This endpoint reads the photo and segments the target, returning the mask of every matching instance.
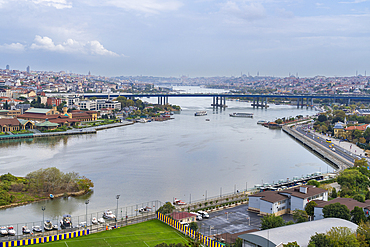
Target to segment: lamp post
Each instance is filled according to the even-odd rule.
[[[89,200],[87,200],[85,201],[86,209],[86,229],[87,227],[87,221],[88,223],[87,218],[87,205],[89,204]]]
[[[116,195],[117,203],[117,209],[116,213],[117,211],[116,218],[116,227],[117,229],[117,225],[118,211],[118,202],[120,195]]]
[[[43,215],[43,219],[42,224],[44,224],[44,216],[45,206],[42,206]],[[43,232],[43,238],[44,236],[44,230]],[[42,226],[41,225],[41,227],[42,227]]]

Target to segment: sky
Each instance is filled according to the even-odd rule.
[[[0,0],[0,68],[4,68],[9,64],[11,69],[26,70],[27,66],[36,71],[68,71],[76,73],[109,76],[134,75],[207,77],[212,76],[238,76],[242,74],[276,76],[284,77],[290,74],[309,77],[318,75],[331,76],[351,76],[357,73],[364,75],[365,71],[370,75],[370,0],[219,0]]]

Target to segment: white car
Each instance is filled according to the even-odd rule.
[[[196,215],[196,220],[201,221],[203,219],[201,215],[201,214],[194,212],[189,212],[192,214]]]
[[[203,218],[209,218],[209,214],[207,212],[203,211],[198,211],[198,212],[202,217]]]
[[[189,227],[189,224],[186,222],[180,222],[180,224],[186,226],[184,227]]]

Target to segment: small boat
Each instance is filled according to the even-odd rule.
[[[34,232],[42,232],[42,230],[40,226],[33,226],[32,229]]]
[[[97,224],[99,223],[97,219],[95,217],[93,218],[92,219],[92,224],[96,225]]]
[[[67,214],[65,215],[63,215],[63,217],[61,221],[60,222],[61,228],[63,229],[68,228],[72,228],[72,226],[71,215]]]
[[[251,118],[253,117],[253,113],[233,113],[228,115],[231,117],[244,117]]]
[[[175,198],[173,204],[176,205],[185,205],[187,204],[179,199]]]
[[[105,220],[103,218],[99,218],[98,221],[98,223],[103,224],[105,223]]]
[[[26,226],[22,226],[22,233],[25,234],[30,234],[31,232],[31,230]]]
[[[0,227],[0,234],[3,236],[8,235],[8,231],[6,227]]]
[[[53,230],[58,230],[58,225],[53,225]]]
[[[210,121],[210,119],[206,119],[206,121]]]
[[[256,123],[262,125],[267,123],[269,121],[262,120],[260,120]]]
[[[53,230],[53,225],[51,221],[49,220],[48,220],[44,222],[44,228],[46,231],[50,231]]]
[[[8,226],[7,230],[8,228],[8,235],[15,236],[16,234],[16,232],[13,226]]]
[[[140,208],[139,211],[140,213],[149,212],[151,211],[151,208],[147,206],[143,208]]]
[[[108,210],[103,213],[103,218],[106,219],[114,219],[117,217],[111,212],[113,211]]]
[[[203,116],[207,115],[207,112],[205,111],[197,111],[195,114],[195,116]]]
[[[49,195],[50,199],[54,199],[54,195],[52,194]]]

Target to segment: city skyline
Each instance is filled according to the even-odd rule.
[[[11,69],[24,70],[30,65],[31,70],[46,71],[71,71],[75,73],[108,76],[134,75],[160,76],[165,77],[186,75],[190,77],[229,76],[240,76],[241,73],[253,75],[286,77],[290,74],[302,77],[325,76],[351,76],[364,73],[369,69],[370,19],[369,2],[365,0],[311,2],[307,1],[251,0],[205,0],[183,1],[179,0],[101,1],[34,0],[30,1],[22,1],[0,0],[0,24],[3,34],[0,40],[0,63],[2,68],[9,64]]]

